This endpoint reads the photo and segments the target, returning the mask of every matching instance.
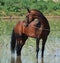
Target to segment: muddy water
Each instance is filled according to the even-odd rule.
[[[36,43],[35,45],[35,39],[29,38],[23,48],[21,52],[22,52],[22,53],[21,57],[16,57],[16,54],[12,55],[11,56],[10,49],[10,34],[9,36],[3,35],[1,36],[0,37],[0,41],[1,39],[0,44],[0,63],[37,63],[36,58],[36,51],[35,53],[36,45],[35,47]],[[59,37],[55,37],[49,36],[47,41],[46,44],[45,50],[44,53],[44,58],[42,62],[41,57],[41,41],[40,44],[40,49],[38,59],[38,63],[60,63],[60,38]],[[34,45],[33,46],[33,44],[34,44]]]

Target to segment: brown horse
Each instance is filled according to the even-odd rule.
[[[43,15],[43,14],[39,12],[41,11],[36,10],[32,9],[34,10],[28,10],[28,13],[26,17],[28,19],[26,21],[22,21],[18,22],[16,26],[14,28],[12,33],[11,42],[11,52],[14,53],[16,47],[17,52],[17,56],[20,56],[21,55],[21,51],[23,46],[28,38],[29,37],[37,38],[36,39],[36,54],[37,52],[36,56],[38,59],[39,45],[39,40],[42,39],[42,53],[41,57],[43,58],[44,50],[46,41],[48,36],[50,32],[50,28],[49,24],[47,20]],[[28,26],[27,27],[25,26],[26,22]]]

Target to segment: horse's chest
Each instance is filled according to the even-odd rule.
[[[39,32],[39,28],[37,28],[34,26],[27,26],[29,27],[24,28],[24,32],[22,32],[28,36],[33,37],[39,36],[40,30]]]

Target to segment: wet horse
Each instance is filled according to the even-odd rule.
[[[43,15],[40,11],[36,10],[35,9],[31,10],[28,9],[28,12],[26,16],[27,20],[25,21],[21,21],[17,23],[13,29],[11,40],[11,53],[14,53],[15,49],[16,49],[17,56],[20,56],[21,54],[22,47],[23,47],[25,43],[28,38],[29,37],[36,38],[36,56],[38,59],[39,46],[39,42],[41,38],[42,40],[42,52],[41,56],[43,59],[44,54],[44,50],[47,38],[50,32],[50,27],[48,21]],[[27,26],[24,25],[27,23]]]

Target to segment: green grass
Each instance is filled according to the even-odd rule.
[[[0,20],[0,35],[7,35],[11,34],[13,28],[16,22],[12,21],[9,21],[5,20],[7,21]]]
[[[60,39],[60,18],[59,20],[57,19],[53,19],[49,21],[51,32],[50,31],[50,36],[59,37]]]
[[[46,1],[41,0],[39,1],[37,0],[37,3],[36,0],[0,0],[0,16],[5,16],[10,15],[14,16],[12,15],[20,15],[18,16],[26,14],[27,10],[26,11],[27,6],[29,9],[37,9],[44,13],[44,14],[53,15],[60,15],[60,2],[56,2],[56,3],[50,0]],[[3,3],[3,4],[2,5],[2,3]]]

